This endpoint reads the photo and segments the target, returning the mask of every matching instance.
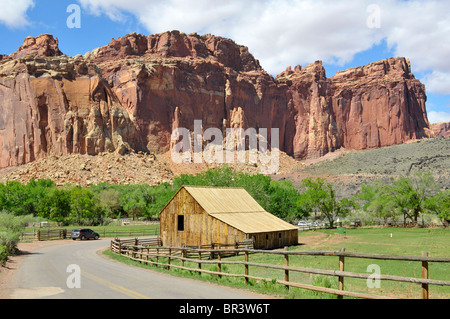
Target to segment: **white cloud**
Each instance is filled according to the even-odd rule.
[[[186,33],[195,32],[202,34],[209,33],[231,38],[240,44],[247,46],[266,70],[275,75],[290,65],[311,63],[316,60],[338,65],[351,62],[355,54],[367,50],[385,40],[398,56],[404,56],[411,59],[413,71],[431,75],[424,79],[429,82],[428,91],[450,94],[450,85],[439,85],[438,79],[450,78],[450,17],[450,1],[428,0],[342,0],[338,1],[328,0],[192,0],[188,1],[176,0],[165,1],[161,0],[78,0],[84,8],[95,14],[104,14],[115,20],[124,19],[124,13],[134,15],[149,33],[158,33],[175,29]],[[380,28],[370,28],[367,21],[376,13],[368,8],[380,8],[379,16]]]
[[[310,0],[245,0],[214,1],[208,0],[176,1],[154,1],[132,0],[125,1],[113,0],[79,0],[83,7],[96,14],[105,14],[115,19],[120,19],[120,12],[127,12],[136,16],[149,32],[157,33],[175,29],[185,32],[209,33],[231,38],[240,44],[248,46],[251,52],[258,58],[265,69],[272,73],[278,73],[284,70],[288,65],[305,64],[319,59],[325,62],[342,64],[351,61],[354,54],[368,49],[382,39],[382,34],[376,30],[367,27],[366,22],[368,16],[367,7],[371,1],[367,0],[322,1]]]
[[[1,7],[0,14],[0,24],[3,24],[11,28],[23,27],[29,25],[26,14],[27,10],[34,7],[34,0],[0,0]]]
[[[450,72],[449,72],[434,71],[426,75],[421,79],[424,84],[426,85],[427,91],[440,94],[450,94]]]
[[[431,111],[429,112],[428,113],[428,117],[429,121],[431,124],[445,122],[450,122],[450,113],[438,111]]]

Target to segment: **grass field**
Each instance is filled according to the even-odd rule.
[[[289,246],[289,250],[313,251],[322,250],[338,250],[345,247],[346,252],[351,252],[413,256],[421,256],[422,252],[428,252],[430,256],[449,257],[450,245],[450,229],[394,228],[359,228],[357,229],[347,229],[345,234],[338,233],[334,230],[327,230],[305,231],[299,233],[299,246]],[[244,285],[244,279],[230,278],[225,276],[220,279],[214,275],[204,274],[200,276],[195,272],[172,269],[170,273],[180,276],[186,276],[230,286],[242,288],[285,298],[337,298],[333,295],[320,293],[290,287],[289,292],[284,286],[274,283],[274,279],[284,279],[284,271],[250,266],[249,271],[250,275],[269,279],[261,282],[250,280],[250,285]],[[372,274],[366,268],[373,263],[380,267],[381,274],[421,278],[421,262],[372,260],[347,257],[345,263],[345,271]],[[421,298],[421,286],[417,284],[405,283],[390,281],[382,281],[380,288],[368,288],[365,279],[345,278],[345,290],[368,293],[383,296],[406,298]],[[290,266],[304,267],[321,269],[338,270],[338,257],[328,256],[291,256],[289,262]],[[338,281],[337,277],[290,272],[290,281],[332,288],[338,288]],[[429,263],[429,279],[450,281],[450,263]],[[284,260],[282,255],[250,254],[249,262],[283,265]],[[450,298],[450,287],[430,286],[430,298],[445,299]],[[243,274],[243,265],[223,265],[221,270],[231,273]],[[228,257],[226,260],[244,260],[244,256]],[[160,271],[167,271],[161,267],[145,266]],[[217,265],[202,268],[217,271]],[[191,263],[192,268],[197,268],[197,263]],[[131,261],[126,261],[133,264],[142,265]],[[172,260],[176,265],[177,261]]]

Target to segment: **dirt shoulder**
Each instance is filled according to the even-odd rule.
[[[19,243],[18,245],[19,253],[15,256],[10,256],[8,261],[4,267],[0,267],[0,299],[9,299],[9,293],[12,288],[13,279],[16,273],[19,268],[21,263],[26,257],[43,248],[55,245],[60,245],[72,242],[68,240],[55,240],[53,241],[37,241],[29,243]]]

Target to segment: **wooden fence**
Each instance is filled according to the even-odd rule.
[[[35,230],[28,232],[20,232],[20,240],[25,241],[41,241],[70,238],[71,230],[63,229],[52,229],[49,228],[45,229],[41,229]],[[138,230],[134,229],[124,230],[119,230],[103,228],[104,229],[94,229],[103,238],[133,237],[140,236],[146,236],[159,235],[159,228]],[[77,228],[83,228],[82,226]]]
[[[66,239],[68,235],[68,233],[66,229],[40,229],[32,232],[22,232],[20,235],[20,240],[25,241],[44,241],[51,240]],[[70,232],[69,235],[70,237]]]
[[[373,254],[339,251],[318,251],[258,250],[242,248],[236,249],[232,247],[218,249],[186,247],[166,247],[158,246],[159,241],[154,245],[146,245],[144,241],[137,239],[127,242],[118,239],[111,241],[111,251],[137,261],[158,266],[162,266],[168,269],[175,268],[198,272],[199,274],[206,273],[221,276],[242,277],[248,285],[249,279],[258,280],[275,281],[271,279],[253,276],[249,274],[249,267],[261,267],[269,269],[275,269],[284,271],[284,280],[274,280],[279,284],[289,287],[294,287],[337,295],[339,299],[344,296],[367,299],[393,299],[389,297],[344,290],[344,278],[356,278],[368,280],[373,278],[372,274],[345,271],[345,258],[359,258],[381,260],[391,260],[420,262],[422,266],[422,278],[378,274],[377,279],[382,280],[420,284],[423,299],[429,299],[429,285],[450,286],[450,281],[435,280],[429,279],[428,263],[450,263],[450,257],[431,257],[425,253],[421,256],[404,256]],[[319,256],[338,256],[338,270],[331,270],[291,266],[289,264],[289,257],[300,255]],[[289,276],[293,272],[338,277],[338,289],[315,286],[291,281]],[[281,255],[284,260],[284,265],[278,265],[250,262],[250,254],[262,254]],[[240,274],[222,272],[222,265],[244,265],[244,272]],[[231,254],[235,255],[244,254],[245,261],[231,261],[223,260],[222,256]],[[210,265],[217,265],[218,271],[202,269],[203,264]],[[197,264],[197,268],[186,267],[184,262],[192,262]],[[172,260],[180,260],[181,264],[174,264]],[[189,258],[189,256],[196,256],[196,258]],[[206,261],[204,256],[208,257]]]
[[[102,229],[98,228],[94,230],[98,233],[99,233],[100,237],[105,238],[131,237],[150,236],[155,236],[160,234],[160,230],[158,226],[158,228],[142,229],[141,230],[135,229],[132,228],[127,230],[127,229],[120,230],[114,229],[109,229],[106,227]]]

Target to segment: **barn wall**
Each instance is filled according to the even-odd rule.
[[[163,245],[177,247],[184,245],[190,246],[217,243],[231,244],[243,240],[247,237],[246,234],[233,227],[226,224],[206,213],[202,208],[185,189],[181,189],[177,194],[161,213],[160,217],[161,229],[161,237]],[[184,231],[178,231],[178,215],[184,215]]]
[[[212,243],[233,244],[236,242],[241,242],[245,239],[254,239],[255,243],[255,249],[274,249],[298,244],[298,230],[279,231],[251,234],[247,234],[207,214],[203,209],[189,193],[183,187],[165,208],[161,213],[160,217],[161,229],[161,238],[164,246],[180,247],[183,245],[191,246],[200,245],[204,245]],[[184,215],[184,231],[178,231],[178,215]]]
[[[271,249],[282,248],[286,246],[297,245],[298,243],[298,230],[290,230],[286,231],[279,231],[250,234],[249,237],[250,239],[254,239],[254,249]]]

